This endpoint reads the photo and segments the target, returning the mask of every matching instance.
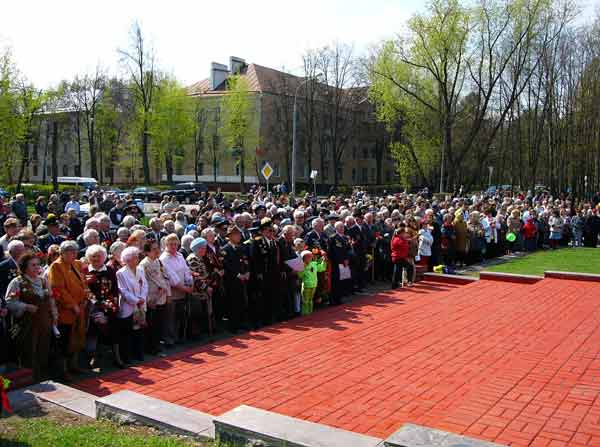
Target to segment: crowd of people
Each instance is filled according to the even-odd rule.
[[[258,187],[249,194],[203,194],[199,203],[184,208],[173,198],[163,200],[154,216],[148,220],[132,200],[101,191],[90,195],[89,212],[83,216],[76,196],[58,195],[35,200],[35,214],[28,216],[25,198],[19,194],[7,204],[0,203],[0,298],[0,365],[11,363],[32,368],[34,380],[60,376],[67,381],[87,368],[99,367],[101,354],[110,353],[109,361],[121,368],[150,355],[165,355],[174,345],[225,330],[233,334],[312,313],[317,307],[342,305],[346,296],[363,292],[374,281],[388,281],[393,288],[413,285],[418,272],[443,266],[449,270],[513,252],[565,247],[597,247],[600,230],[600,193],[583,202],[566,195],[554,197],[547,193],[477,193],[467,197],[435,197],[427,192],[372,195],[358,188],[348,197],[335,195],[321,200],[309,195],[295,200],[284,192],[274,195]]]

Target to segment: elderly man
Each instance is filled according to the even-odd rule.
[[[114,240],[113,234],[111,234],[111,220],[108,215],[104,214],[100,214],[95,216],[98,221],[98,230],[100,242],[101,244],[110,246],[110,245]]]
[[[150,219],[149,223],[151,231],[147,234],[147,238],[156,240],[160,244],[161,240],[168,234],[163,229],[163,223],[160,219],[155,217],[155,218]]]
[[[351,286],[351,279],[341,278],[340,273],[340,267],[348,268],[350,264],[351,254],[351,248],[348,239],[345,235],[345,227],[343,222],[336,222],[335,227],[336,232],[334,236],[329,239],[329,244],[328,255],[332,265],[332,290],[331,297],[333,306],[341,304],[341,299],[350,292]]]
[[[27,205],[25,201],[25,196],[19,192],[15,197],[11,204],[11,208],[14,215],[18,218],[20,222],[23,226],[27,225]]]
[[[328,237],[324,231],[325,221],[320,218],[316,218],[311,222],[312,230],[305,235],[304,240],[309,249],[315,249],[326,250],[327,248]]]
[[[25,246],[22,241],[14,240],[8,244],[7,254],[8,254],[7,258],[0,262],[0,297],[4,297],[9,283],[18,275],[18,263],[20,259],[25,252],[26,251]]]
[[[294,241],[296,233],[296,227],[293,225],[287,225],[283,227],[281,236],[278,241],[279,251],[280,252],[281,288],[283,296],[283,316],[285,320],[291,318],[300,313],[299,300],[296,307],[295,301],[297,288],[297,274],[284,262],[296,258],[296,254],[294,250]]]
[[[79,257],[81,258],[85,257],[85,253],[87,248],[93,245],[101,244],[100,243],[99,231],[92,229],[87,229],[82,235],[82,239],[84,243],[84,247],[79,251]]]
[[[48,228],[48,233],[42,236],[38,240],[38,246],[43,253],[46,253],[48,249],[51,245],[59,245],[65,241],[65,237],[62,235],[58,220],[55,216],[51,216],[42,223]]]

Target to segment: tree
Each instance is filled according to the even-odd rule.
[[[354,56],[353,48],[338,42],[319,51],[317,66],[324,86],[323,101],[323,144],[321,144],[321,159],[325,158],[328,149],[329,149],[333,167],[334,179],[334,187],[339,184],[339,171],[342,167],[342,158],[347,144],[355,134],[357,105],[363,93],[358,84],[357,69],[357,62]]]
[[[226,144],[233,149],[233,155],[239,158],[240,186],[241,191],[245,193],[245,166],[249,153],[248,147],[252,147],[253,143],[258,144],[254,122],[252,106],[253,104],[246,79],[238,75],[231,75],[227,81],[227,92],[224,96],[222,102],[223,122],[222,131]]]
[[[132,92],[135,99],[138,105],[137,109],[141,115],[141,150],[144,180],[146,184],[150,184],[150,170],[149,159],[150,137],[150,124],[152,108],[155,101],[155,92],[158,81],[156,62],[155,54],[153,48],[149,46],[138,22],[135,22],[132,26],[130,33],[130,41],[128,49],[120,49],[119,54],[121,57],[121,61],[128,71],[130,76]]]
[[[151,117],[149,131],[152,138],[152,149],[155,156],[158,160],[164,159],[168,184],[173,182],[174,163],[182,163],[185,155],[184,150],[185,146],[193,142],[196,121],[194,100],[187,95],[187,91],[175,79],[163,78],[156,89],[155,105]]]
[[[86,131],[89,155],[90,169],[90,176],[97,179],[100,178],[98,171],[98,157],[96,151],[96,141],[97,111],[105,92],[107,82],[106,75],[100,65],[97,66],[93,74],[87,74],[82,77],[76,76],[74,80],[66,86],[67,91],[65,93],[69,100],[70,105],[77,111],[75,125],[77,129],[78,143],[78,148],[80,148],[80,118],[82,115]],[[79,155],[80,168],[81,170],[81,155]]]
[[[18,96],[17,81],[18,83],[18,71],[12,59],[12,55],[9,49],[6,49],[0,58],[0,159],[3,165],[6,169],[1,170],[0,178],[5,182],[12,180],[12,169],[16,161],[19,147],[23,139],[25,132],[23,120],[21,118]]]

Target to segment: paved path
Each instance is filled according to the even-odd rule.
[[[484,281],[461,287],[421,282],[418,287],[362,298],[345,307],[331,308],[304,318],[198,348],[140,366],[82,382],[79,387],[99,396],[126,388],[216,415],[245,404],[382,438],[388,436],[407,421],[501,443],[520,446],[600,446],[600,284],[548,279],[532,285]]]

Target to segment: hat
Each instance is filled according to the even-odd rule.
[[[213,225],[215,227],[222,226],[220,225],[225,225],[228,223],[227,220],[220,216],[213,216],[211,220],[211,225]]]
[[[259,228],[262,230],[266,228],[272,228],[273,223],[271,219],[267,217],[264,217],[260,222]]]
[[[229,225],[227,229],[227,236],[229,236],[231,234],[236,232],[241,234],[241,233],[240,229],[237,226],[233,225]]]
[[[53,214],[48,214],[48,216],[43,222],[44,225],[47,226],[54,225],[58,225],[59,223],[57,217]]]
[[[339,217],[336,213],[332,213],[330,214],[325,218],[328,220],[335,220],[339,219]]]
[[[306,255],[311,255],[312,257],[313,253],[309,250],[305,250],[301,252],[301,257],[303,260]]]
[[[185,232],[186,234],[192,231],[193,231],[197,230],[197,226],[194,224],[188,224],[185,229]]]
[[[196,238],[191,242],[190,247],[192,251],[194,251],[198,248],[201,248],[206,246],[208,242],[207,241],[206,239],[199,237],[200,238]]]

